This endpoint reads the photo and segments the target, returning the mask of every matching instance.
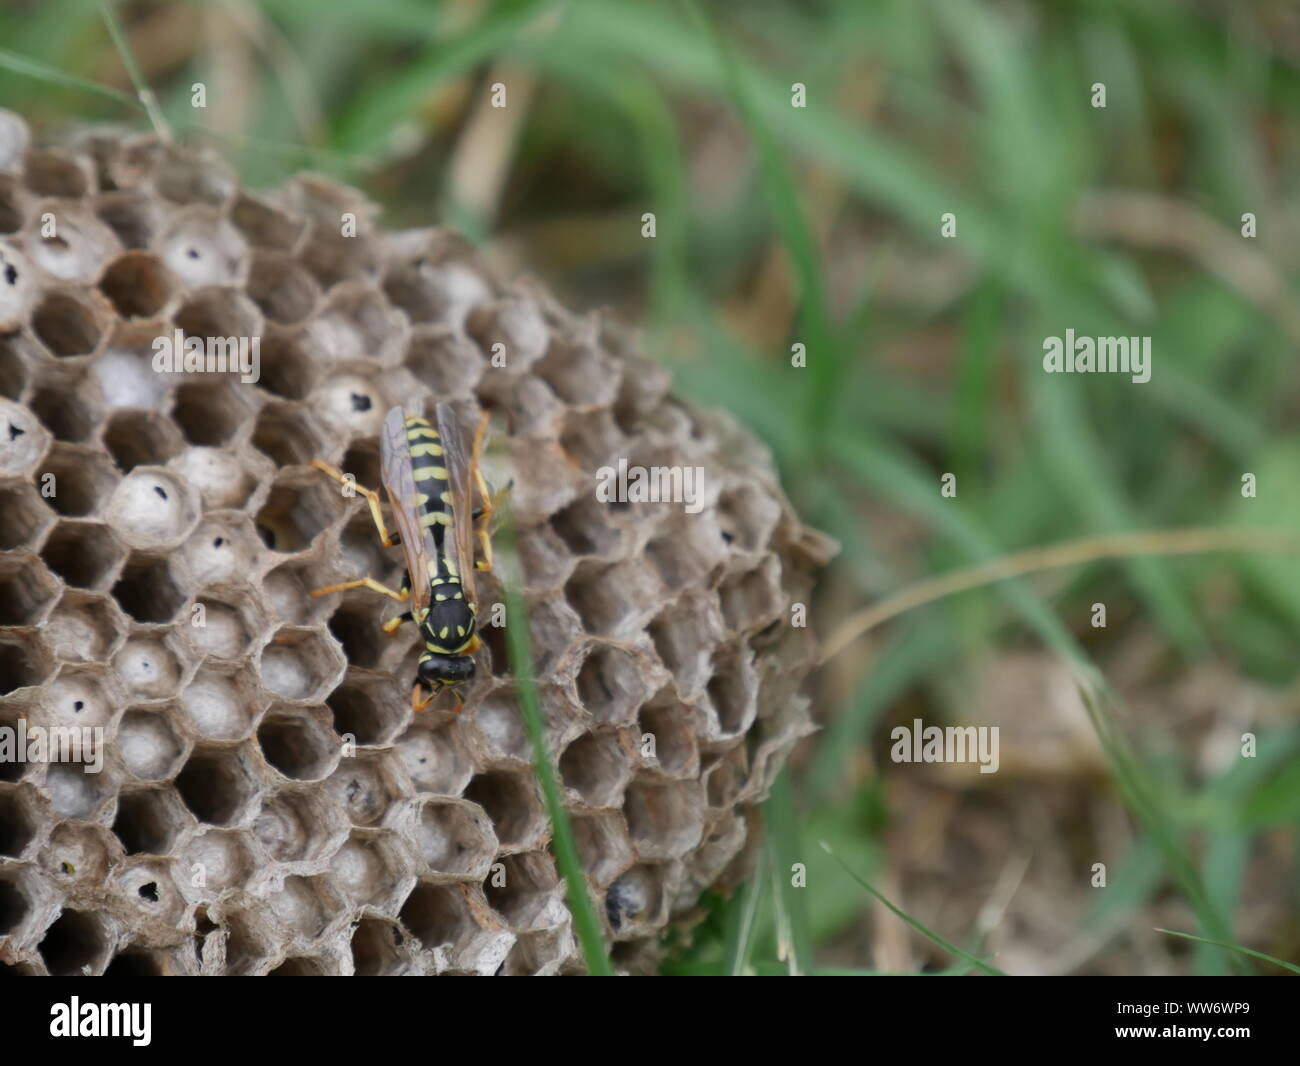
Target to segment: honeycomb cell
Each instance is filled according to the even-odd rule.
[[[68,287],[48,290],[35,310],[32,319],[32,327],[36,336],[54,356],[61,358],[88,356],[97,352],[106,338],[111,312],[103,298],[91,290]]]
[[[549,855],[544,852],[526,852],[500,857],[482,886],[486,899],[496,912],[501,915],[513,930],[521,932],[553,928],[565,922],[565,911],[560,901],[563,891],[559,876]]]
[[[342,900],[326,878],[292,875],[285,878],[278,891],[273,891],[269,899],[270,911],[278,920],[279,925],[302,941],[313,941],[325,934],[331,924],[332,916],[342,910]]]
[[[225,827],[236,825],[250,814],[259,792],[258,775],[255,762],[246,750],[201,746],[192,752],[175,781],[176,789],[186,806],[200,822]]]
[[[122,319],[151,318],[160,314],[171,302],[178,290],[176,281],[160,258],[148,251],[132,251],[119,256],[109,264],[99,282],[99,287]]]
[[[127,559],[112,590],[112,596],[127,615],[141,623],[168,623],[176,616],[185,600],[185,595],[173,576],[166,556],[132,553]]]
[[[15,178],[10,175],[0,174],[0,235],[15,234],[23,228],[28,214],[30,197]]]
[[[56,149],[34,149],[27,154],[23,167],[23,181],[29,190],[41,196],[76,198],[85,197],[93,188],[93,178],[83,159],[77,155]]]
[[[298,323],[313,313],[321,298],[320,290],[313,277],[289,256],[279,253],[259,251],[254,256],[248,282],[248,292],[269,320],[285,325]]]
[[[440,396],[467,395],[484,372],[484,361],[480,351],[458,331],[445,326],[422,326],[416,328],[409,339],[404,361],[406,366],[419,381]]]
[[[48,972],[54,976],[80,976],[101,973],[106,965],[112,949],[112,939],[103,917],[93,912],[65,908],[45,932],[38,949]]]
[[[238,390],[228,382],[211,384],[196,382],[182,385],[177,388],[171,416],[187,442],[194,445],[217,447],[230,443],[247,416],[247,403],[240,398]]]
[[[405,943],[406,939],[399,925],[394,921],[379,917],[367,916],[360,921],[353,932],[350,943],[355,976],[397,976],[412,971],[413,963]]]
[[[47,645],[37,633],[11,630],[0,632],[0,697],[29,686],[40,685],[53,673],[54,661]]]
[[[380,252],[374,242],[361,235],[348,237],[318,226],[299,255],[299,260],[324,290],[346,282],[361,282],[377,278],[381,268]]]
[[[662,889],[660,869],[652,866],[638,866],[624,873],[608,887],[605,899],[605,915],[614,933],[628,933],[633,931],[629,927],[648,925],[652,928],[666,921],[666,898]]]
[[[54,520],[49,508],[41,500],[39,494],[33,487],[21,484],[14,484],[0,487],[0,550],[9,551],[14,549],[34,547]]]
[[[172,432],[178,439],[173,457],[168,464],[172,471],[187,481],[200,497],[202,508],[206,511],[242,508],[248,503],[256,491],[261,471],[245,462],[237,452],[228,449],[207,447],[183,447],[173,426]]]
[[[198,669],[181,694],[180,703],[186,718],[200,735],[213,740],[233,740],[250,735],[254,719],[259,711],[260,693],[256,674],[244,663],[207,662]]]
[[[176,475],[158,467],[137,467],[118,484],[104,512],[105,519],[118,539],[133,548],[159,551],[177,547],[192,531],[199,518],[199,502],[191,488]]]
[[[511,374],[520,374],[528,370],[545,355],[550,342],[550,331],[534,300],[525,295],[521,297],[513,296],[474,308],[468,318],[466,328],[484,352],[493,353],[496,345],[502,346],[495,351],[504,359],[505,367]]]
[[[328,789],[353,825],[361,827],[377,826],[382,822],[405,792],[397,769],[392,765],[390,756],[385,753],[360,752],[343,760],[328,780]]]
[[[689,707],[674,698],[667,692],[663,692],[651,703],[641,709],[638,720],[643,764],[660,770],[670,776],[697,776],[699,772],[698,748],[695,738],[697,734],[693,713]],[[646,755],[648,737],[653,741],[653,755]]]
[[[128,640],[112,659],[113,667],[130,695],[139,699],[163,699],[175,695],[179,690],[188,668],[188,661],[179,638],[173,632],[157,635],[137,635]]]
[[[256,420],[251,443],[279,466],[303,465],[320,456],[326,446],[317,419],[297,406],[281,402],[272,402],[264,405]]]
[[[269,691],[286,699],[319,701],[339,683],[346,665],[335,644],[316,629],[286,626],[277,631],[262,649],[258,669],[262,685]]]
[[[125,636],[127,626],[126,619],[114,601],[102,594],[67,589],[45,623],[44,635],[55,658],[63,662],[101,662],[109,659]]]
[[[645,663],[633,650],[617,644],[598,642],[590,645],[577,677],[579,695],[584,706],[597,722],[618,725],[629,724],[635,720],[637,710],[652,693],[652,684],[647,676]]]
[[[169,706],[160,710],[140,707],[131,709],[125,713],[117,731],[116,744],[126,768],[136,779],[154,781],[169,780],[179,768],[188,751],[188,743],[177,732],[173,722],[178,720],[179,708]]]
[[[261,546],[249,517],[241,514],[210,514],[200,523],[181,550],[187,572],[196,583],[202,586],[231,585],[248,580],[253,573]],[[259,632],[261,626],[260,598],[255,606],[237,594],[231,603],[250,624],[249,633]]]
[[[120,411],[111,415],[104,432],[104,443],[110,456],[122,472],[129,472],[140,466],[161,466],[182,450],[183,442],[172,421],[157,414],[143,411]],[[182,469],[182,475],[188,473]]]
[[[30,411],[0,398],[0,475],[27,476],[36,469],[50,444],[50,435],[40,424]]]
[[[9,936],[11,944],[26,940],[38,913],[35,903],[38,891],[34,877],[29,870],[19,867],[0,867],[0,936]]]
[[[732,735],[744,732],[752,725],[757,711],[757,680],[753,670],[750,654],[743,645],[735,645],[721,651],[715,658],[713,675],[708,683],[708,696],[718,723],[719,730],[724,735]]]
[[[387,746],[411,717],[409,692],[404,691],[405,686],[395,683],[386,676],[350,667],[344,681],[330,693],[326,701],[332,713],[334,733],[360,746]]]
[[[549,833],[549,823],[541,802],[534,774],[530,771],[495,770],[475,777],[464,791],[464,798],[474,802],[487,811],[502,849],[513,851],[530,849],[541,845]]]
[[[330,867],[336,887],[354,907],[369,906],[385,912],[393,912],[411,888],[414,878],[406,873],[410,860],[397,834],[386,830],[374,831],[356,830],[331,858]]]
[[[108,497],[118,479],[112,463],[100,453],[92,449],[57,443],[47,455],[42,469],[36,476],[36,488],[58,514],[70,517],[84,517],[94,514]]]
[[[72,736],[67,754],[77,755],[76,747],[81,746],[80,759],[76,761],[62,761],[49,764],[46,774],[44,788],[55,814],[63,818],[93,819],[111,802],[117,791],[118,783],[109,765],[105,763],[100,771],[97,764],[105,759],[104,742],[92,736],[83,738],[79,733]]]
[[[20,786],[2,785],[0,789],[0,859],[22,859],[25,853],[35,840],[41,818],[33,797],[28,790]]]
[[[202,289],[186,297],[175,313],[175,324],[187,338],[198,338],[206,343],[212,339],[235,340],[246,339],[250,342],[262,334],[264,325],[263,317],[257,305],[241,293],[228,289],[216,287]],[[231,365],[232,357],[239,354],[237,349],[226,346],[227,366]]]
[[[585,733],[566,748],[560,759],[559,767],[563,783],[575,792],[587,806],[594,808],[616,807],[621,799],[623,790],[631,776],[631,762],[616,733]]]
[[[474,764],[457,722],[433,729],[416,722],[397,740],[396,746],[412,784],[418,791],[445,796],[459,796],[467,786],[474,772]]]
[[[100,664],[64,664],[54,679],[44,686],[39,701],[45,723],[51,726],[65,726],[108,729],[123,701],[121,687],[112,671]]]
[[[50,833],[49,839],[39,851],[38,860],[47,877],[64,890],[81,892],[94,890],[105,883],[111,866],[121,854],[121,843],[106,826],[66,820],[56,825]]]
[[[414,836],[414,842],[424,868],[429,874],[479,880],[485,877],[498,845],[492,824],[478,804],[457,800],[430,799],[420,805]]]
[[[201,204],[220,207],[230,200],[237,187],[235,174],[228,164],[211,152],[203,152],[190,155],[168,150],[159,160],[154,173],[155,185],[161,195],[178,204]]]
[[[25,323],[36,303],[41,290],[35,268],[21,252],[5,243],[0,242],[0,330],[7,332]],[[5,349],[16,355],[16,349],[11,346],[14,338],[10,338]]]
[[[311,393],[319,378],[320,373],[312,351],[301,336],[282,332],[274,332],[263,338],[261,348],[260,373],[256,384],[272,394],[290,400],[303,400]]]
[[[207,828],[187,840],[178,855],[179,861],[174,872],[180,889],[191,901],[213,899],[226,889],[246,885],[254,873],[255,859],[247,834],[238,830]]]
[[[617,812],[599,813],[575,813],[572,821],[575,840],[584,869],[597,886],[605,886],[633,863],[634,859],[626,823],[622,814]]]
[[[313,469],[283,472],[272,485],[266,502],[257,515],[256,522],[267,546],[279,552],[297,552],[309,546],[318,534],[335,521],[341,512],[342,499],[325,476]]]
[[[281,207],[245,192],[237,195],[230,209],[230,220],[250,245],[260,248],[273,249],[291,249],[297,244],[307,228],[304,220],[287,213]]]
[[[257,741],[267,763],[286,778],[312,781],[322,779],[334,770],[340,760],[341,742],[330,727],[331,716],[324,707],[300,707],[273,704],[258,724]]]
[[[174,844],[182,833],[193,824],[193,818],[182,804],[175,790],[169,786],[125,791],[119,796],[112,831],[128,855],[171,855]]]
[[[218,935],[225,941],[225,974],[233,976],[264,974],[269,969],[272,952],[271,944],[274,935],[262,914],[248,911],[241,911],[227,915],[224,926]]]
[[[633,845],[641,859],[660,859],[679,858],[698,846],[703,834],[703,805],[695,783],[673,782],[667,783],[640,775],[628,785],[624,810]]]
[[[782,616],[787,601],[781,589],[779,579],[779,564],[774,556],[769,556],[758,568],[728,579],[720,586],[719,591],[724,619],[730,629],[746,633],[757,632]]]
[[[618,367],[591,342],[556,339],[550,346],[544,358],[537,364],[536,369],[542,379],[562,401],[574,408],[606,408],[612,404],[618,393],[619,375]]]
[[[262,631],[265,621],[259,600],[249,591],[237,588],[215,591],[199,595],[189,613],[188,623],[181,628],[199,654],[217,659],[239,659],[249,652],[256,638]]]
[[[104,590],[113,582],[126,555],[125,550],[112,538],[107,527],[98,522],[75,520],[61,520],[47,537],[41,551],[41,557],[50,570],[76,589]]]
[[[333,597],[312,597],[311,592],[337,581],[335,569],[320,562],[323,553],[311,552],[296,557],[271,570],[262,581],[263,600],[276,617],[287,623],[299,626],[314,626],[330,618]],[[370,664],[357,660],[349,660],[363,666]],[[269,535],[269,531],[259,530]],[[332,619],[329,626],[333,629]]]
[[[99,219],[113,231],[124,248],[134,250],[146,249],[152,244],[162,225],[164,213],[159,204],[146,196],[131,191],[116,191],[106,193],[96,198],[94,206]]]
[[[268,971],[266,976],[328,976],[333,975],[327,960],[319,958],[307,957],[295,957],[286,959],[278,965]]]
[[[415,888],[402,908],[401,920],[441,965],[464,968],[463,972],[486,974],[494,973],[504,959],[514,941],[513,935],[503,929],[487,907],[478,889],[463,885],[443,885],[421,881]]]
[[[303,349],[312,352],[319,362],[336,364],[372,362],[380,368],[390,368],[400,362],[410,329],[405,316],[387,302],[382,293],[370,286],[350,283],[340,285],[331,291],[319,315],[303,327],[298,341]]]
[[[152,246],[173,273],[186,285],[191,287],[237,284],[248,269],[248,251],[246,243],[238,231],[214,209],[197,204],[177,214],[166,225]]]
[[[348,822],[337,805],[321,793],[294,788],[266,794],[253,825],[253,833],[274,859],[286,863],[313,863],[325,856],[334,854],[348,834]]]
[[[724,636],[721,616],[714,597],[708,593],[692,592],[686,594],[673,605],[660,613],[649,625],[648,632],[661,661],[672,674],[678,689],[684,695],[697,693],[710,677],[711,654]]]
[[[38,558],[27,552],[0,555],[0,627],[15,626],[35,626],[44,622],[58,596],[58,585]]]
[[[390,300],[405,311],[414,323],[438,322],[461,327],[475,305],[487,302],[493,295],[491,289],[482,276],[474,269],[454,261],[436,262],[423,258],[388,273],[384,281],[384,289]]]
[[[118,895],[127,909],[148,922],[161,922],[172,927],[179,923],[186,909],[186,900],[177,889],[170,872],[170,864],[153,859],[137,859],[130,861],[116,873],[114,880]]]
[[[115,233],[90,210],[77,201],[61,200],[44,200],[33,208],[33,221],[24,247],[31,260],[50,276],[65,281],[91,282],[98,276],[105,263],[121,250]]]
[[[76,443],[87,441],[93,436],[100,419],[99,413],[87,400],[83,392],[74,391],[67,382],[51,382],[35,390],[30,401],[31,410],[57,440]]]
[[[565,587],[566,599],[578,614],[589,633],[614,639],[622,639],[632,635],[643,625],[662,596],[657,581],[642,563],[636,560],[608,565],[583,560]]]

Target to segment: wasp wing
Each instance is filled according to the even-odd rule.
[[[399,405],[388,412],[380,436],[382,482],[390,500],[410,581],[412,610],[428,608],[431,602],[430,582],[428,578],[428,565],[432,536],[421,526],[416,508],[417,496],[403,410]]]
[[[439,402],[436,409],[437,427],[442,441],[451,507],[451,537],[446,549],[457,569],[464,594],[469,602],[475,603],[475,579],[473,469],[476,458],[468,447],[459,421],[449,405]]]

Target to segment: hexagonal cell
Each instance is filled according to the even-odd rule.
[[[699,760],[691,709],[673,697],[670,692],[664,691],[657,696],[654,702],[642,708],[638,718],[643,750],[646,736],[653,737],[653,759],[642,757],[646,765],[657,767],[670,776],[696,776],[699,769]]]
[[[111,463],[99,453],[91,449],[64,444],[56,444],[50,451],[36,476],[36,486],[60,516],[83,517],[93,514],[110,494],[117,480],[117,475]]]
[[[743,632],[756,632],[783,615],[786,605],[786,598],[780,587],[779,572],[780,566],[775,556],[769,555],[757,569],[729,578],[718,588],[724,619],[729,628]]]
[[[672,674],[680,692],[687,695],[696,692],[710,677],[710,655],[723,636],[721,617],[715,600],[709,593],[690,591],[658,615],[649,625],[648,633],[662,662]]]
[[[412,963],[404,945],[405,938],[398,923],[383,918],[367,916],[358,923],[351,938],[351,948],[355,976],[395,976],[407,973],[412,969]]]
[[[245,192],[240,192],[230,208],[230,219],[250,245],[271,249],[289,249],[296,245],[306,229],[306,222],[287,213],[279,206]]]
[[[481,929],[467,901],[465,887],[458,885],[433,884],[421,881],[416,886],[401,909],[400,919],[428,951],[444,947],[454,953],[464,948]]]
[[[246,290],[270,320],[285,324],[297,323],[311,315],[321,299],[320,290],[314,278],[289,256],[280,253],[258,251],[254,257]]]
[[[58,596],[58,586],[47,570],[34,555],[24,552],[20,553],[0,555],[0,626],[36,626],[44,621]]]
[[[282,473],[273,484],[265,504],[255,517],[259,532],[268,546],[277,551],[294,552],[304,549],[341,514],[342,499],[324,476],[314,470]]]
[[[612,931],[626,935],[633,930],[628,927],[661,925],[666,919],[666,900],[661,882],[662,871],[656,867],[638,866],[624,873],[610,885],[606,892],[605,913]]]
[[[79,520],[61,520],[47,538],[41,550],[41,556],[47,566],[71,586],[76,588],[97,590],[106,588],[116,574],[126,553],[102,523]]]
[[[333,854],[348,831],[347,822],[335,803],[318,790],[286,789],[263,798],[262,808],[254,821],[253,832],[275,860],[281,862],[314,862],[327,855]]]
[[[212,899],[224,889],[246,885],[255,870],[255,862],[246,833],[236,830],[208,828],[190,839],[177,857],[179,861],[174,870],[180,890],[190,899]]]
[[[626,824],[622,815],[616,812],[593,814],[575,813],[572,820],[575,840],[584,869],[597,886],[605,886],[634,861]]]
[[[618,393],[620,376],[619,367],[590,342],[577,342],[558,339],[553,340],[545,356],[536,366],[536,371],[552,390],[569,405],[576,407],[605,407],[612,404]]]
[[[486,365],[482,353],[457,330],[445,326],[416,328],[409,339],[404,363],[414,376],[440,396],[467,395],[483,374]]]
[[[438,729],[429,728],[420,723],[415,724],[399,738],[396,745],[412,783],[418,791],[455,797],[461,794],[473,775],[473,764],[457,723],[453,722]]]
[[[300,261],[325,290],[343,282],[367,280],[377,277],[381,268],[381,252],[376,243],[363,236],[343,237],[339,232],[317,226],[299,256]]]
[[[141,623],[167,623],[173,619],[187,598],[172,576],[166,557],[133,552],[128,558],[119,578],[112,588],[112,596],[127,615]]]
[[[362,375],[354,373],[337,373],[326,379],[316,391],[311,407],[321,422],[333,432],[352,438],[353,442],[344,460],[343,468],[357,476],[378,477],[378,436],[389,404],[386,398],[385,382],[377,375]],[[359,464],[349,466],[349,458]]]
[[[549,524],[572,554],[576,555],[610,557],[624,553],[625,534],[607,521],[608,505],[598,502],[593,496],[583,495],[553,516]]]
[[[358,831],[353,833],[330,860],[330,867],[339,890],[354,907],[370,906],[391,911],[402,899],[409,880],[405,870],[408,861],[399,837],[388,831]]]
[[[466,328],[483,351],[491,352],[496,343],[504,346],[507,368],[516,375],[525,371],[544,355],[550,343],[550,331],[534,299],[510,297],[474,308],[468,317]]]
[[[132,949],[117,952],[109,962],[104,972],[105,977],[152,977],[168,975],[173,972],[166,953],[133,946]]]
[[[8,338],[0,337],[0,396],[16,401],[20,399],[27,388],[29,377],[28,367],[18,345],[11,342],[16,338],[21,338],[21,334],[13,334]],[[0,323],[5,322],[6,308],[4,279],[9,268],[4,262],[0,248]]]
[[[111,416],[104,432],[104,444],[117,466],[126,473],[139,466],[161,466],[182,450],[183,444],[180,434],[170,419],[151,411],[121,411]]]
[[[14,177],[10,175],[0,175],[0,234],[13,234],[19,232],[24,226],[28,210],[28,197]]]
[[[97,216],[113,231],[124,248],[131,249],[145,249],[151,244],[161,225],[162,213],[160,206],[150,197],[127,191],[115,191],[103,195],[94,200]]]
[[[334,730],[340,737],[350,738],[355,745],[387,745],[411,717],[409,694],[405,686],[385,676],[350,668],[342,683],[330,693],[326,701],[333,715]]]
[[[395,583],[400,582],[400,577],[404,570],[399,551],[382,547],[378,539],[373,521],[368,508],[354,506],[353,513],[340,534],[340,548],[347,566],[347,575],[372,576],[379,580],[395,579]],[[356,465],[343,468],[356,476],[359,485],[373,488]]]
[[[167,787],[123,791],[118,798],[117,811],[112,830],[127,854],[169,855],[181,832],[193,822],[173,788]]]
[[[549,821],[541,802],[535,777],[531,773],[511,771],[493,771],[477,775],[465,789],[464,798],[477,803],[488,812],[501,847],[512,850],[529,849],[540,845],[549,832]]]
[[[33,315],[32,326],[36,335],[56,357],[66,358],[93,354],[105,338],[112,317],[105,300],[92,291],[74,288],[49,289]]]
[[[100,288],[122,318],[148,318],[158,315],[170,302],[177,292],[177,282],[160,258],[148,251],[133,251],[117,257],[108,267],[98,283]]]
[[[498,847],[492,824],[477,804],[455,800],[428,800],[421,805],[414,838],[421,860],[430,873],[477,879],[485,877]]]
[[[181,385],[177,389],[171,415],[186,441],[194,445],[213,446],[224,445],[235,436],[248,414],[247,404],[238,394],[234,385],[227,381],[216,383],[195,382]]]
[[[735,645],[719,652],[714,661],[713,674],[709,682],[707,692],[722,735],[732,735],[745,732],[752,725],[757,711],[757,682],[752,663],[752,653],[742,645]]]
[[[665,586],[672,591],[702,583],[706,577],[727,555],[727,547],[710,514],[691,515],[671,515],[659,534],[646,545],[645,552]]]
[[[312,598],[311,592],[337,581],[335,569],[327,567],[320,561],[325,552],[314,551],[306,556],[296,557],[270,571],[262,581],[263,600],[280,619],[293,625],[312,626],[319,624],[328,617],[334,601],[333,597]],[[259,528],[259,532],[269,536],[269,531]]]
[[[186,664],[178,638],[169,632],[161,636],[136,636],[130,639],[113,658],[113,666],[129,693],[140,699],[162,699],[174,695],[180,687]]]
[[[307,411],[295,404],[274,401],[265,405],[257,418],[252,439],[252,444],[280,466],[290,466],[304,464],[321,455],[325,448],[324,438],[314,417]]]
[[[169,268],[183,283],[191,287],[238,283],[247,267],[248,252],[246,243],[238,231],[215,210],[209,207],[196,205],[177,213],[156,241],[156,250]]]
[[[30,411],[6,400],[0,400],[0,474],[25,475],[33,471],[49,445],[50,439],[49,433],[42,427]]]
[[[255,764],[243,749],[208,748],[195,748],[175,780],[176,788],[185,804],[201,822],[219,826],[231,826],[245,818],[255,802],[259,790]]]
[[[375,826],[382,822],[392,806],[401,799],[405,791],[389,761],[391,756],[381,753],[358,752],[356,756],[345,759],[328,779],[328,790],[340,804],[354,826]]]
[[[112,800],[117,788],[115,776],[106,765],[97,772],[96,763],[89,753],[93,750],[101,763],[104,756],[103,746],[93,736],[85,739],[85,746],[80,753],[84,761],[67,761],[52,763],[48,766],[44,787],[56,815],[64,818],[93,819],[102,808]],[[76,745],[82,742],[81,736],[73,736],[72,743]]]
[[[656,605],[663,595],[657,581],[638,559],[612,565],[581,562],[565,587],[566,599],[582,619],[587,630],[593,634],[614,638],[627,637],[642,627],[650,608],[645,605]]]
[[[46,931],[38,949],[48,971],[52,976],[80,976],[101,972],[106,965],[112,948],[112,938],[102,918],[93,912],[65,909]]]
[[[242,738],[248,734],[260,709],[260,694],[255,674],[246,664],[213,662],[201,667],[181,694],[180,701],[182,708],[199,733],[211,739],[228,740]]]
[[[703,761],[701,778],[704,783],[708,805],[713,809],[728,810],[733,807],[749,777],[749,760],[745,745],[739,744],[726,753]]]
[[[412,262],[390,271],[384,281],[384,288],[391,300],[405,311],[413,322],[442,322],[461,327],[473,307],[491,300],[494,294],[490,285],[483,275],[466,264],[450,260],[439,262],[430,256],[422,256]]]
[[[204,510],[237,509],[246,505],[256,490],[261,471],[256,464],[245,463],[238,451],[196,446],[181,449],[168,465],[199,493]]]
[[[750,552],[762,550],[769,543],[781,514],[780,504],[763,488],[753,483],[741,483],[723,492],[718,499],[719,523],[724,539],[738,549]]]
[[[500,868],[494,866],[483,886],[487,901],[508,923],[513,930],[522,931],[550,928],[565,921],[567,913],[560,901],[562,891],[559,876],[551,858],[546,852],[530,852],[501,857]]]
[[[162,710],[134,708],[127,711],[118,727],[116,743],[126,769],[139,780],[168,780],[177,770],[188,749],[186,741],[178,735],[172,723],[177,713],[177,708],[168,707]]]
[[[699,844],[703,834],[703,799],[697,782],[675,782],[667,783],[640,775],[627,787],[624,811],[633,844],[643,859],[679,858],[687,854]]]
[[[262,684],[268,690],[287,699],[304,700],[320,700],[339,683],[346,665],[336,646],[317,629],[286,626],[277,631],[261,651],[258,669]]]
[[[42,201],[33,210],[34,219],[23,246],[33,262],[48,274],[64,281],[90,281],[97,276],[105,263],[120,250],[116,235],[81,202],[65,201]]]
[[[575,564],[571,551],[557,533],[548,525],[521,530],[519,534],[518,549],[525,581],[528,587],[535,589],[550,589],[563,585],[570,575]]]
[[[333,771],[341,756],[342,743],[330,727],[330,714],[324,707],[303,708],[274,704],[258,724],[257,740],[267,763],[285,777],[297,780],[319,780]]]
[[[348,597],[329,618],[329,630],[342,646],[347,662],[354,666],[371,669],[380,667],[385,652],[394,638],[385,634],[381,627],[383,617],[388,609],[367,591],[364,596],[359,593]]]
[[[190,611],[188,623],[182,630],[200,654],[219,659],[236,659],[246,654],[264,625],[264,619],[259,604],[251,595],[240,590],[199,595]]]
[[[54,519],[48,507],[44,505],[35,489],[28,485],[16,484],[0,488],[0,550],[9,551],[14,549],[34,546]]]
[[[39,698],[39,705],[43,714],[43,725],[85,728],[109,728],[122,702],[121,688],[111,670],[101,664],[64,664],[56,678],[44,686]]]
[[[178,924],[186,908],[186,901],[178,891],[170,873],[169,864],[146,859],[129,861],[126,866],[118,870],[114,878],[119,896],[126,905],[148,920],[160,922],[170,926]]]
[[[110,867],[117,858],[120,845],[109,829],[101,825],[66,820],[54,826],[46,843],[39,851],[38,860],[46,875],[64,892],[98,888],[105,883]]]
[[[633,723],[638,707],[653,692],[653,685],[647,674],[649,667],[629,649],[616,644],[592,643],[577,677],[579,695],[584,707],[599,722],[619,725]]]
[[[40,815],[35,808],[32,796],[27,789],[20,786],[0,785],[0,857],[19,859],[36,838]]]
[[[53,673],[54,663],[49,650],[38,634],[31,632],[0,631],[0,697],[22,688],[41,684]]]
[[[81,393],[72,391],[67,384],[52,383],[35,391],[30,402],[31,410],[58,441],[81,442],[91,438],[99,420],[99,415],[87,402]]]
[[[196,582],[204,586],[234,585],[246,580],[254,571],[254,564],[262,548],[250,520],[244,515],[211,515],[201,522],[181,550],[187,570]],[[262,613],[259,606],[245,600],[246,594],[232,591],[219,593],[214,590],[210,595],[214,602],[222,602],[235,609],[249,625],[249,633],[260,631]],[[207,602],[203,596],[199,602]]]
[[[273,937],[261,915],[255,912],[244,911],[227,915],[224,925],[225,953],[224,975],[235,976],[262,974],[267,970],[272,950]]]
[[[159,155],[154,179],[159,194],[174,202],[182,204],[202,204],[220,207],[231,198],[237,188],[237,179],[232,167],[214,153],[204,152],[189,154],[169,147]]]
[[[311,351],[300,334],[272,333],[262,339],[260,370],[257,385],[278,396],[292,400],[303,400],[310,394],[319,376],[319,371]]]
[[[92,191],[92,180],[89,170],[81,158],[69,152],[57,149],[33,149],[27,153],[23,168],[23,178],[27,188],[39,195],[57,197],[82,198]]]
[[[333,918],[341,909],[342,901],[325,878],[292,875],[285,878],[279,890],[272,892],[269,898],[269,908],[281,925],[305,940],[314,940],[326,932]]]
[[[68,588],[45,624],[44,632],[50,648],[56,658],[64,662],[100,662],[106,660],[114,651],[119,640],[123,638],[127,625],[125,618],[112,600],[101,594],[83,592]]]
[[[20,868],[11,868],[0,869],[0,937],[9,936],[15,941],[22,939],[36,912],[33,902],[37,891],[31,875]]]
[[[389,304],[379,292],[366,284],[342,284],[331,292],[324,307],[306,328],[300,342],[319,359],[340,363],[370,360],[381,366],[393,366],[400,357],[409,328],[405,316]]]
[[[632,773],[631,762],[615,732],[587,733],[577,738],[566,748],[558,763],[563,783],[578,794],[587,806],[597,808],[618,806],[623,790]]]

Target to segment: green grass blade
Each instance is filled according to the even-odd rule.
[[[1300,975],[1300,966],[1286,961],[1265,953],[1259,952],[1234,943],[1199,936],[1183,932],[1157,927],[1155,931],[1201,944],[1210,945],[1253,958],[1268,962]]]

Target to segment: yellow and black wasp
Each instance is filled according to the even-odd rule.
[[[408,605],[410,609],[383,624],[390,636],[405,621],[413,621],[420,629],[425,648],[418,661],[416,680],[412,689],[412,707],[417,712],[426,708],[445,688],[453,691],[458,712],[462,704],[457,687],[475,677],[474,654],[479,648],[474,576],[476,569],[492,570],[490,522],[494,504],[478,464],[488,417],[485,411],[469,448],[456,415],[445,402],[436,405],[436,428],[421,416],[405,414],[399,405],[388,412],[380,436],[382,482],[392,508],[398,532],[391,534],[385,525],[378,492],[353,483],[342,471],[318,459],[312,465],[365,496],[383,546],[401,545],[407,571],[400,592],[366,576],[312,591],[314,597],[362,586]],[[482,556],[476,561],[475,540]],[[481,505],[474,505],[476,491]]]

